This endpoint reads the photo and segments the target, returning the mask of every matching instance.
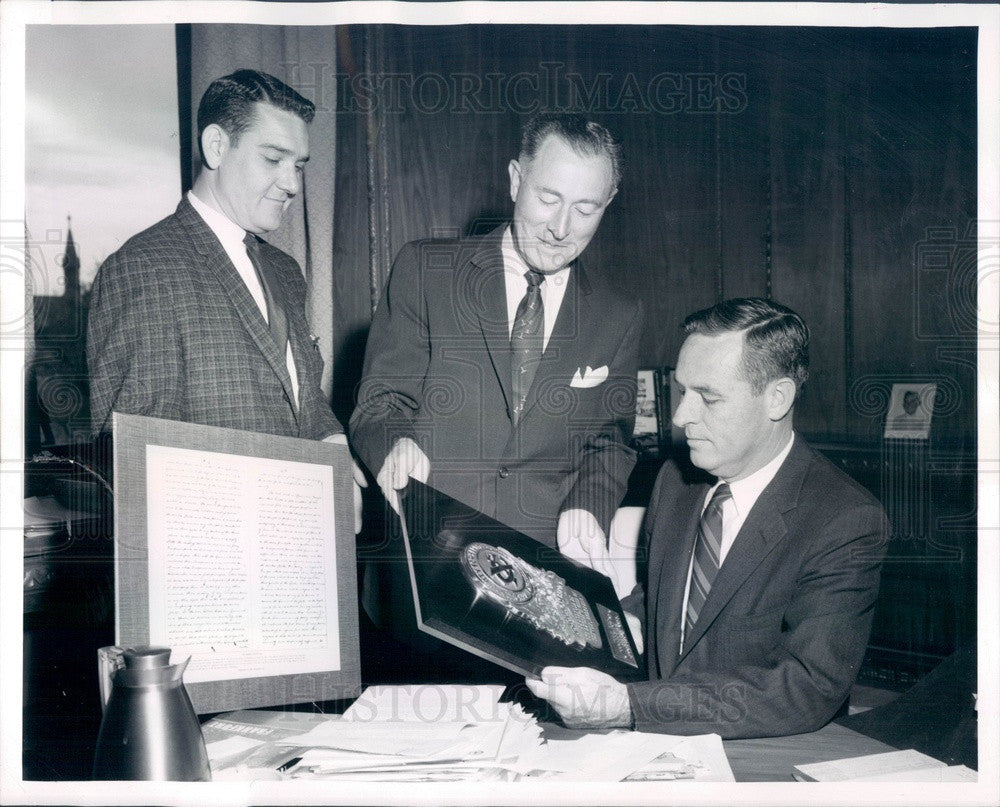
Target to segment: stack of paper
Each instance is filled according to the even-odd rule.
[[[517,704],[501,703],[502,686],[415,685],[371,687],[340,717],[316,714],[242,711],[214,718],[203,727],[215,778],[324,778],[396,782],[543,779],[590,781],[735,781],[718,734],[687,737],[624,731],[584,733],[549,727],[550,739],[543,743],[541,726]]]
[[[566,780],[599,781],[659,781],[682,780],[728,782],[735,781],[720,736],[714,734],[688,737],[637,732],[614,731],[603,734],[585,734],[569,740],[549,740],[543,747],[521,761],[521,771],[530,777]]]
[[[964,766],[948,766],[943,762],[912,749],[831,761],[793,766],[793,776],[800,781],[852,781],[935,782],[977,782],[977,773]]]
[[[305,733],[283,739],[281,743],[308,748],[287,774],[293,777],[331,776],[388,781],[438,781],[512,778],[517,760],[540,745],[541,728],[518,705],[498,702],[502,687],[420,685],[368,688],[340,719],[331,718]]]

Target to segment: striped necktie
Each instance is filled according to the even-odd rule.
[[[722,503],[732,498],[728,484],[723,483],[716,488],[700,519],[694,553],[685,622],[685,639],[689,636],[696,622],[719,570],[723,523]]]
[[[543,353],[544,308],[539,285],[545,280],[544,274],[529,269],[524,275],[527,282],[527,290],[517,308],[512,328],[511,339],[512,362],[511,371],[513,405],[512,410],[512,421],[516,427],[523,412],[526,399]]]

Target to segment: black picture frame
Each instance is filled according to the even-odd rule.
[[[668,453],[687,450],[687,446],[683,428],[676,427],[672,421],[681,399],[681,390],[675,378],[675,368],[668,366],[663,366],[658,371],[659,388],[658,392],[660,433],[659,437],[661,448]]]
[[[663,448],[662,387],[661,369],[652,367],[638,368],[637,377],[636,412],[635,423],[632,435],[632,444],[641,457],[659,457]]]
[[[524,675],[538,677],[545,666],[584,666],[601,670],[623,681],[642,678],[641,661],[610,578],[593,570],[412,478],[401,494],[405,545],[419,629],[487,660]]]
[[[930,437],[937,385],[933,382],[922,382],[908,383],[893,383],[884,426],[884,439],[928,441]]]

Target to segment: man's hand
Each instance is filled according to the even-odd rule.
[[[362,527],[362,495],[361,488],[367,487],[367,482],[362,471],[355,460],[352,459],[352,468],[354,483],[353,492],[353,496],[355,523],[355,535],[359,534]],[[341,433],[329,436],[323,441],[335,444],[348,445],[347,435]]]
[[[557,546],[561,553],[582,563],[607,576],[617,585],[617,573],[611,561],[605,535],[596,518],[588,511],[581,509],[569,509],[560,514],[557,526]]]
[[[386,499],[397,514],[401,516],[401,509],[397,491],[405,487],[411,477],[423,482],[427,481],[430,470],[430,461],[417,443],[410,438],[405,437],[397,440],[388,454],[376,479]]]
[[[556,710],[567,727],[579,729],[601,729],[631,726],[632,720],[631,710],[626,686],[605,673],[589,668],[546,667],[542,670],[541,679],[526,678],[526,685],[533,694],[548,701]]]

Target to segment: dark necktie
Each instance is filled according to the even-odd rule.
[[[524,275],[528,285],[526,293],[518,305],[512,328],[511,339],[512,362],[511,366],[512,411],[512,422],[516,427],[523,412],[526,398],[543,353],[544,309],[539,285],[546,279],[541,273],[529,270]]]
[[[284,307],[279,296],[279,290],[266,271],[258,240],[252,233],[247,232],[244,239],[248,256],[254,268],[263,290],[266,302],[268,324],[273,339],[284,361],[286,354],[287,338],[288,330]]]
[[[723,521],[722,507],[724,502],[732,497],[728,484],[723,483],[716,488],[710,501],[701,516],[695,545],[685,622],[685,640],[690,635],[720,568],[720,552],[722,539]]]

